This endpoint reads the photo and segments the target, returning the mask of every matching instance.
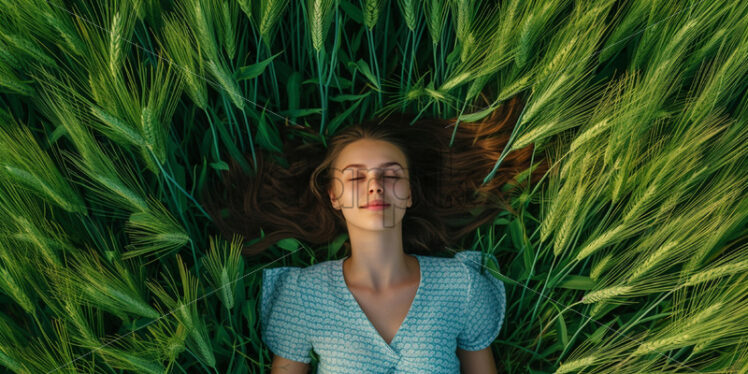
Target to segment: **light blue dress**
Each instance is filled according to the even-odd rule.
[[[310,351],[314,350],[319,358],[317,373],[460,373],[460,363],[455,349],[475,351],[488,347],[497,337],[502,326],[505,312],[505,291],[503,282],[491,275],[489,270],[481,270],[484,254],[479,251],[461,251],[452,258],[415,255],[420,264],[421,281],[409,311],[391,343],[387,344],[367,317],[345,283],[342,268],[343,259],[322,262],[308,267],[280,267],[263,270],[260,310],[262,340],[274,354],[292,360],[307,363],[311,361]],[[499,266],[495,256],[486,254],[486,258]]]

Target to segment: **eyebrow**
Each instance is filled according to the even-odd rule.
[[[401,164],[398,163],[400,162],[392,161],[391,162],[387,162],[383,163],[378,166],[380,168],[389,166],[394,165],[400,166],[400,168],[404,169]],[[345,170],[352,167],[366,167],[366,165],[360,164],[350,164],[340,170]]]

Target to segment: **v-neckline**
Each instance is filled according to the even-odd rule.
[[[416,306],[424,284],[424,261],[422,261],[422,257],[416,254],[411,254],[417,259],[419,266],[419,270],[420,276],[418,288],[404,319],[398,328],[389,344],[377,330],[371,321],[363,310],[346,283],[343,271],[343,263],[349,256],[338,261],[337,272],[340,282],[348,299],[361,317],[366,321],[371,332],[377,337],[379,341],[392,351],[395,351],[393,347],[403,333],[405,327],[409,320],[413,318],[414,310]]]

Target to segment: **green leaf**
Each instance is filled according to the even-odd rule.
[[[547,359],[547,357],[563,350],[563,346],[560,341],[556,341],[556,342],[535,356],[542,359]],[[544,373],[549,374],[551,373],[541,372],[535,372],[538,373]]]
[[[193,184],[193,188],[191,192],[194,196],[195,190],[195,189],[198,191],[202,191],[202,188],[204,184],[207,173],[207,161],[205,157],[203,157],[203,161],[199,176],[196,183]]]
[[[474,122],[482,119],[487,116],[499,106],[492,105],[487,108],[481,111],[473,113],[464,114],[458,117],[460,122]]]
[[[295,71],[290,75],[286,84],[287,93],[288,101],[288,106],[289,110],[294,110],[300,108],[300,101],[301,83],[301,79],[302,75],[298,72]]]
[[[510,223],[511,222],[507,219],[502,217],[498,217],[493,221],[493,225],[506,225]]]
[[[487,261],[484,265],[485,269],[484,273],[489,274],[495,278],[498,279],[507,284],[514,284],[517,282],[513,279],[505,276],[501,274],[500,270],[497,265],[494,261]]]
[[[549,374],[552,372],[540,370],[535,370],[531,368],[527,367],[529,368],[526,368],[530,374]]]
[[[237,148],[233,141],[232,137],[229,135],[224,122],[219,119],[211,109],[210,112],[214,119],[215,126],[218,131],[222,141],[229,153],[231,157],[235,159],[240,165],[245,173],[250,173],[252,169],[250,165],[247,162],[244,156],[241,151]]]
[[[359,59],[356,64],[356,65],[363,75],[368,78],[371,83],[379,90],[380,88],[377,82],[376,78],[371,71],[368,64],[363,59]]]
[[[454,48],[453,48],[452,52],[447,55],[446,59],[447,65],[450,66],[454,65],[454,63],[459,61],[459,57],[461,52],[462,46],[463,45],[460,45]]]
[[[363,17],[361,9],[357,6],[355,6],[347,0],[341,0],[339,4],[345,14],[354,21],[360,24],[364,23],[363,22]]]
[[[350,101],[351,101],[364,98],[368,96],[369,96],[372,91],[367,91],[366,93],[358,95],[348,94],[342,95],[338,95],[330,98],[330,100],[337,102]]]
[[[326,127],[326,133],[330,135],[335,134],[335,132],[345,119],[350,116],[353,112],[360,104],[364,99],[363,97],[357,101],[342,113],[334,118]]]
[[[345,78],[341,77],[333,77],[336,78],[332,80],[331,85],[333,84],[337,87],[339,86],[340,90],[352,87],[353,85],[351,81]]]
[[[540,162],[537,162],[530,167],[524,170],[515,176],[515,180],[519,183],[523,182],[524,180],[528,178],[535,169],[539,166],[540,166]]]
[[[263,110],[260,117],[258,128],[256,135],[256,141],[258,145],[268,150],[280,153],[282,152],[282,142],[278,130],[273,125],[268,123],[265,118],[265,110]]]
[[[364,33],[365,28],[361,27],[359,31],[352,40],[350,49],[350,53],[353,58],[356,56],[361,44],[361,40]]]
[[[654,320],[655,321],[660,319],[665,318],[671,315],[671,313],[667,312],[663,313],[661,313],[652,315],[641,319],[634,325],[639,325],[649,321]]]
[[[284,116],[291,118],[301,117],[306,116],[312,114],[322,114],[322,108],[303,108],[301,109],[297,109],[282,111],[278,113]]]
[[[185,168],[178,163],[173,163],[171,166],[173,170],[172,177],[180,186],[184,186],[186,181],[186,173]],[[177,207],[180,211],[185,211],[187,204],[187,197],[183,194],[179,194],[174,197],[178,200],[179,204]]]
[[[286,239],[279,240],[275,245],[283,249],[291,252],[297,250],[300,245],[299,241],[297,239],[293,238],[284,238]]]
[[[574,275],[567,275],[564,280],[559,284],[555,287],[561,288],[581,290],[591,290],[595,288],[596,282],[590,278],[586,276]]]
[[[564,347],[568,345],[569,341],[568,333],[565,320],[564,319],[562,314],[559,314],[557,319],[556,322],[558,332],[558,336],[559,336]]]
[[[292,128],[292,129],[289,130],[295,135],[299,136],[299,137],[307,139],[315,143],[321,143],[322,141],[321,136],[318,134],[310,134],[310,133]]]
[[[520,277],[520,279],[526,279],[529,275],[530,270],[532,267],[534,259],[534,254],[531,246],[525,244],[528,242],[525,236],[521,221],[517,218],[513,218],[507,227],[512,244],[516,249],[521,251],[524,265],[523,273]]]
[[[50,145],[54,144],[59,138],[67,133],[67,132],[64,126],[58,126],[50,135],[48,141]]]
[[[335,238],[332,242],[328,244],[328,257],[332,257],[332,255],[337,253],[340,249],[345,241],[349,238],[347,233],[342,233],[335,237]]]
[[[218,325],[216,329],[214,341],[221,343],[222,345],[229,346],[232,344],[231,339],[225,328],[221,325]]]
[[[227,163],[223,161],[218,161],[220,162],[216,162],[210,163],[210,166],[216,170],[229,170],[229,167]]]
[[[268,64],[276,57],[283,52],[280,52],[264,60],[252,65],[244,66],[240,68],[234,73],[234,77],[237,82],[244,80],[251,79],[256,77],[263,73]]]
[[[346,50],[342,48],[338,50],[338,54],[337,57],[339,61],[340,64],[344,66],[348,66],[348,63],[351,62],[351,58],[349,56],[346,52]]]
[[[592,344],[596,344],[600,343],[605,335],[605,334],[613,323],[618,319],[616,318],[603,325],[602,325],[594,332],[590,335],[588,335],[588,341]]]
[[[5,110],[2,108],[0,108],[0,123],[12,122],[11,121],[11,117],[9,113]]]

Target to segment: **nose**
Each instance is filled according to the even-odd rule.
[[[378,194],[383,192],[383,186],[382,188],[383,180],[383,179],[381,175],[375,175],[369,182],[369,193],[378,193]]]

